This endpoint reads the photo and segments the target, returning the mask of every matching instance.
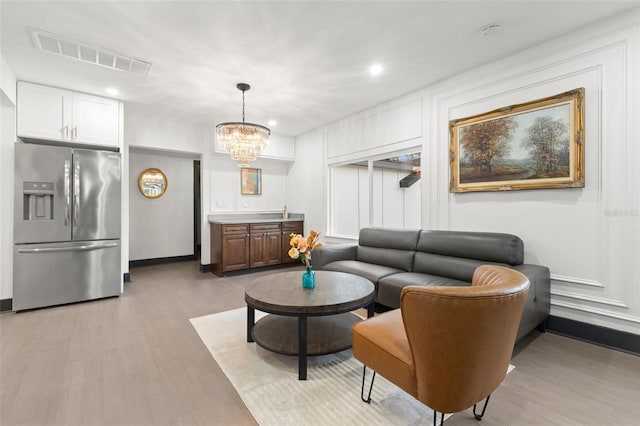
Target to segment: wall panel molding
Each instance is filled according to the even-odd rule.
[[[595,287],[604,288],[605,286],[601,283],[597,281],[581,278],[573,277],[551,274],[551,281],[557,281],[564,282],[572,284],[577,284],[591,287]]]
[[[571,292],[560,290],[551,290],[551,295],[580,300],[588,302],[601,304],[618,307],[625,308],[629,309],[629,306],[622,301],[618,300],[610,299],[587,295]]]

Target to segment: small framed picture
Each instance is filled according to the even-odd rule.
[[[255,168],[241,168],[241,195],[261,195],[262,189],[261,169]]]

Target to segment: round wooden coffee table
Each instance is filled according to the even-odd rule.
[[[367,306],[368,317],[373,316],[374,310],[374,284],[365,278],[350,274],[330,271],[316,271],[316,287],[312,289],[303,289],[301,283],[302,271],[279,273],[261,277],[245,290],[245,299],[247,306],[247,341],[256,343],[267,350],[288,355],[298,355],[299,380],[306,380],[307,372],[307,357],[338,352],[351,347],[351,326],[362,319],[349,312]],[[255,322],[255,309],[271,314]]]

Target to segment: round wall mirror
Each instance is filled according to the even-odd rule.
[[[163,195],[166,191],[168,183],[167,177],[160,169],[154,168],[148,168],[139,175],[138,184],[138,188],[143,195],[148,198],[157,198]]]

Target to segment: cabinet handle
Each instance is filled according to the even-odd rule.
[[[78,131],[77,126],[73,128],[71,134],[72,132],[72,139],[76,139],[78,134]]]
[[[63,128],[64,132],[64,136],[66,139],[69,135],[69,129],[68,125],[66,125]]]

